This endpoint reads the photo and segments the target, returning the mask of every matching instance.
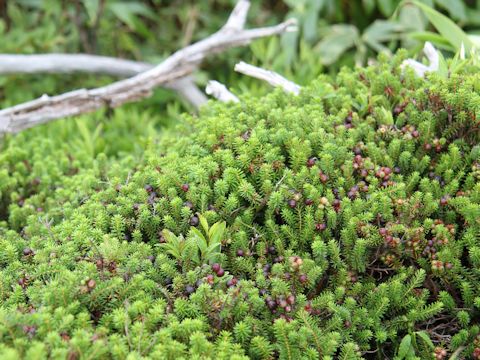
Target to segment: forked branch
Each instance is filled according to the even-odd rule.
[[[181,49],[153,68],[130,78],[118,81],[106,86],[88,90],[82,89],[51,97],[47,95],[35,100],[5,109],[0,111],[0,132],[7,132],[14,133],[52,120],[94,111],[104,107],[117,107],[123,104],[148,97],[157,86],[168,83],[192,73],[201,61],[208,55],[220,52],[230,47],[245,45],[255,39],[278,34],[296,29],[294,20],[289,20],[275,26],[245,30],[244,26],[249,4],[249,0],[239,0],[236,6],[225,25],[217,32],[203,40]]]

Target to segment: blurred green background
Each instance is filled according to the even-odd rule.
[[[424,10],[411,3],[397,0],[305,0],[258,1],[253,0],[248,20],[248,27],[272,25],[292,16],[298,19],[300,32],[255,41],[250,47],[233,49],[208,59],[195,75],[197,84],[203,89],[208,79],[220,80],[238,95],[247,91],[257,94],[267,91],[268,87],[260,82],[235,73],[232,66],[240,60],[274,70],[302,85],[322,73],[334,73],[342,66],[366,65],[379,52],[391,53],[400,47],[407,48],[413,54],[417,54],[427,39],[446,51],[455,49],[438,30],[438,24],[431,24]],[[235,4],[236,0],[67,0],[2,0],[0,4],[0,30],[1,34],[0,53],[18,53],[25,54],[58,52],[99,54],[157,63],[176,50],[207,36],[221,27]],[[93,87],[110,82],[115,79],[94,75],[10,75],[0,77],[0,104],[4,107],[37,97],[44,93],[53,94],[81,87]],[[421,2],[445,15],[471,35],[476,35],[480,26],[480,0],[422,0]],[[174,120],[179,114],[193,109],[171,91],[159,89],[152,98],[129,106],[141,110],[148,110],[162,115],[163,122]]]

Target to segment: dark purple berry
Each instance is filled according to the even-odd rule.
[[[292,199],[291,198],[288,202],[289,207],[291,208],[295,208],[297,203],[296,200]]]
[[[316,224],[315,225],[315,229],[318,231],[324,231],[327,227],[325,223],[318,223]]]
[[[145,185],[144,189],[149,193],[153,192],[153,188],[152,186],[148,184],[149,185]]]
[[[308,197],[305,201],[305,205],[308,206],[314,205],[312,204],[314,203],[312,199],[308,199]]]
[[[236,278],[233,278],[227,281],[227,286],[229,287],[233,287],[237,285],[238,281]]]
[[[25,256],[29,256],[34,254],[34,251],[30,248],[26,247],[28,248],[24,248],[23,251],[23,253]]]
[[[237,252],[237,256],[239,257],[243,257],[244,255],[244,251],[242,249],[238,249]]]
[[[308,278],[306,274],[301,274],[299,277],[299,281],[303,284],[305,284],[308,280]]]
[[[221,265],[219,263],[215,263],[211,265],[211,267],[214,272],[218,272],[221,268]]]
[[[185,289],[186,293],[189,295],[195,292],[195,288],[191,285],[187,285]]]
[[[188,201],[187,201],[185,202],[184,202],[183,206],[186,207],[190,208],[188,209],[193,209],[193,207],[194,207],[192,202]]]
[[[277,306],[276,302],[275,301],[270,299],[266,301],[267,306],[270,310],[274,310]]]
[[[225,272],[224,273],[224,269],[220,268],[216,273],[218,277],[222,277],[223,276]]]
[[[198,226],[199,222],[199,218],[196,216],[192,216],[192,218],[190,220],[190,225],[192,226],[196,226],[194,227]]]
[[[188,192],[189,190],[189,185],[185,183],[185,185],[184,183],[181,187],[184,192]]]

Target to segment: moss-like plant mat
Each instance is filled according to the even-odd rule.
[[[400,70],[403,53],[391,60],[380,59],[375,67],[341,71],[334,79],[323,76],[302,90],[298,97],[276,91],[264,98],[242,98],[241,104],[210,104],[198,118],[189,118],[175,130],[166,132],[159,142],[145,143],[141,156],[97,155],[95,150],[42,143],[40,129],[9,139],[0,156],[0,351],[3,359],[27,358],[82,359],[242,359],[328,359],[447,358],[480,358],[479,330],[480,308],[480,152],[479,141],[480,79],[477,68],[466,67],[460,72],[446,76],[431,73],[425,80]],[[113,148],[127,126],[139,127],[134,114],[123,124],[107,125]],[[60,131],[59,124],[50,124],[50,131]],[[72,139],[77,133],[58,136]]]

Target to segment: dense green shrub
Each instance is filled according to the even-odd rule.
[[[357,70],[342,70],[335,79],[322,75],[297,97],[276,91],[263,98],[242,98],[241,104],[210,104],[199,117],[189,117],[176,129],[163,134],[160,141],[145,142],[143,154],[117,142],[124,130],[146,136],[134,114],[122,124],[116,117],[104,121],[112,148],[72,146],[77,133],[63,130],[60,122],[10,138],[1,153],[0,302],[0,353],[3,359],[30,358],[202,358],[313,359],[320,358],[441,358],[456,351],[467,357],[478,356],[480,305],[480,158],[478,113],[480,109],[480,75],[467,67],[447,78],[433,73],[425,80],[399,70],[402,54],[389,62],[382,58],[377,65]],[[42,131],[56,132],[59,140],[38,140]],[[121,156],[123,149],[134,155]]]

